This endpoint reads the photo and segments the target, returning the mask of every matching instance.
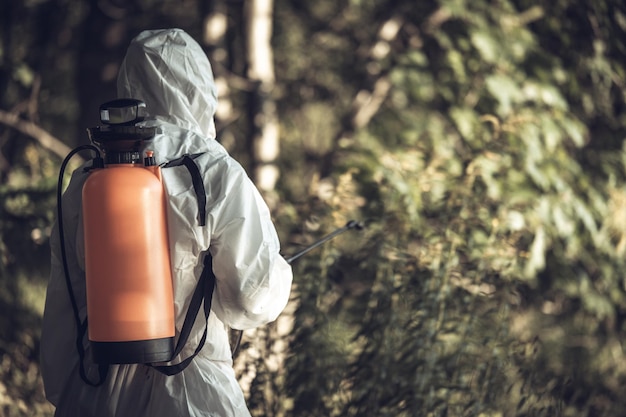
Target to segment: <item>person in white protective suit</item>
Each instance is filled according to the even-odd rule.
[[[131,42],[118,76],[118,97],[139,99],[146,103],[150,117],[143,124],[157,128],[157,134],[149,145],[159,164],[190,154],[203,153],[194,160],[201,172],[207,195],[207,226],[199,226],[197,220],[197,203],[190,177],[185,167],[163,168],[162,175],[168,198],[168,224],[175,300],[176,328],[180,331],[192,293],[202,270],[204,253],[211,252],[216,282],[208,324],[208,335],[204,347],[183,372],[172,376],[166,376],[145,365],[111,365],[105,382],[96,388],[87,384],[79,377],[79,358],[76,347],[76,329],[61,260],[58,224],[51,235],[52,268],[46,299],[41,342],[41,365],[46,397],[56,408],[56,416],[148,416],[152,417],[197,416],[250,416],[233,369],[227,328],[242,329],[254,328],[275,320],[288,302],[292,279],[292,268],[279,253],[279,241],[267,206],[244,170],[215,139],[216,133],[213,117],[217,106],[216,90],[209,61],[200,46],[186,33],[179,29],[143,31]],[[89,174],[77,168],[63,197],[63,217],[69,270],[82,321],[86,314],[84,258],[81,206],[82,185]],[[189,339],[178,359],[185,358],[193,353],[205,328],[204,316],[199,314]],[[97,376],[97,365],[90,362],[89,347],[85,340],[87,374]]]

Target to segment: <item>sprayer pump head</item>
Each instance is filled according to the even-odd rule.
[[[147,115],[147,111],[146,104],[140,100],[129,98],[124,98],[107,102],[102,104],[99,109],[101,122],[106,125],[125,126],[133,126],[144,120]]]
[[[138,124],[144,120],[147,115],[146,104],[140,100],[129,98],[123,98],[103,103],[100,107],[100,119],[103,125],[87,129],[91,141],[103,151],[107,164],[124,164],[141,162],[140,150],[144,142],[154,139],[156,131],[154,127],[139,126]]]

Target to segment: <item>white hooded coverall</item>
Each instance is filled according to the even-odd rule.
[[[197,202],[189,173],[184,166],[162,169],[163,180],[168,198],[167,214],[175,301],[176,329],[180,331],[195,286],[202,270],[204,254],[209,251],[213,258],[213,269],[216,279],[206,342],[202,350],[181,374],[166,376],[145,365],[111,365],[105,383],[97,387],[88,386],[79,376],[79,359],[75,344],[76,328],[63,272],[57,224],[51,236],[52,269],[46,296],[41,345],[41,369],[47,398],[56,408],[56,416],[68,417],[111,416],[131,417],[250,416],[233,370],[227,328],[246,329],[260,326],[276,319],[288,301],[292,279],[291,267],[279,253],[279,242],[268,208],[244,170],[217,141],[213,117],[217,106],[216,90],[209,61],[202,49],[187,33],[178,29],[143,31],[131,43],[118,75],[118,97],[140,99],[146,103],[150,118],[143,123],[157,128],[157,134],[148,146],[160,164],[188,154],[203,153],[195,159],[202,175],[207,196],[207,225],[199,226]],[[78,168],[62,198],[66,250],[70,276],[82,321],[86,315],[84,252],[81,206],[82,185],[89,174]],[[197,346],[206,325],[202,312],[197,318],[186,346],[174,363],[191,355]],[[85,339],[87,373],[92,381],[97,381],[97,366],[91,362],[88,343]]]

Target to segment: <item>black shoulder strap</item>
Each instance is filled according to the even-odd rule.
[[[194,161],[198,156],[202,155],[202,153],[197,153],[195,154],[186,154],[181,157],[166,163],[161,166],[163,168],[177,167],[183,165],[186,167],[190,174],[198,206],[198,220],[200,226],[206,226],[206,202],[207,200],[206,193],[202,176],[198,167]]]
[[[208,329],[208,320],[210,312],[213,293],[216,279],[212,269],[212,257],[208,252],[205,256],[203,269],[191,299],[179,337],[173,354],[171,360],[180,354],[188,339],[199,311],[202,304],[204,305],[205,329],[201,339],[193,354],[179,363],[171,365],[148,365],[168,376],[177,374],[183,371],[191,362],[204,346],[206,340]]]
[[[204,305],[205,329],[201,339],[193,354],[179,363],[171,365],[149,365],[165,375],[173,375],[182,372],[191,362],[205,345],[208,329],[208,320],[215,283],[215,276],[212,269],[212,257],[208,252],[205,256],[203,270],[193,293],[177,343],[171,360],[179,355],[187,342],[201,306]],[[162,169],[184,165],[189,172],[196,197],[198,206],[198,221],[200,226],[206,226],[206,205],[207,197],[203,179],[200,171],[194,160],[203,153],[187,154],[181,157],[163,164]]]

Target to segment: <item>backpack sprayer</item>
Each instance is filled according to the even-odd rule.
[[[59,233],[62,259],[69,296],[78,330],[76,344],[80,358],[80,376],[89,385],[99,385],[105,380],[108,364],[169,362],[183,348],[203,298],[206,319],[214,283],[204,276],[213,276],[209,259],[205,258],[205,268],[192,298],[196,310],[189,310],[178,342],[175,347],[175,313],[166,216],[167,197],[162,182],[161,167],[157,166],[152,152],[148,151],[144,159],[140,153],[144,144],[154,139],[156,128],[138,126],[147,114],[145,102],[133,99],[118,99],[100,105],[100,118],[103,125],[88,129],[89,137],[93,145],[83,145],[71,151],[61,165],[57,194]],[[79,310],[70,279],[66,253],[62,209],[62,185],[65,168],[74,154],[84,150],[92,150],[96,155],[90,167],[85,168],[89,175],[82,187],[82,209],[84,234],[87,313],[90,325],[80,319]],[[287,259],[290,264],[305,254],[347,230],[364,228],[360,222],[353,220]],[[85,373],[83,338],[87,331],[94,362],[100,365],[98,382],[90,382]],[[176,365],[154,367],[168,375],[180,372],[202,348],[207,329],[193,356]],[[205,196],[199,171],[196,176],[192,175],[200,211],[204,210]],[[182,161],[191,171],[197,168],[189,156],[185,156]],[[234,356],[242,336],[240,332],[232,350]],[[201,215],[200,224],[205,225]]]
[[[82,189],[82,208],[85,248],[85,263],[88,331],[94,362],[101,364],[122,363],[143,363],[170,360],[174,346],[175,326],[173,292],[166,218],[166,198],[160,171],[151,152],[143,159],[140,154],[143,143],[154,139],[155,128],[136,126],[146,117],[146,103],[132,99],[121,99],[105,103],[100,108],[100,118],[104,125],[88,129],[90,141],[99,146],[87,145],[76,148],[63,161],[59,179],[58,202],[60,239],[67,286],[79,331],[77,344],[83,360],[82,341],[87,322],[81,322],[68,271],[65,251],[61,195],[61,186],[65,168],[71,157],[80,150],[92,149],[96,154]]]

